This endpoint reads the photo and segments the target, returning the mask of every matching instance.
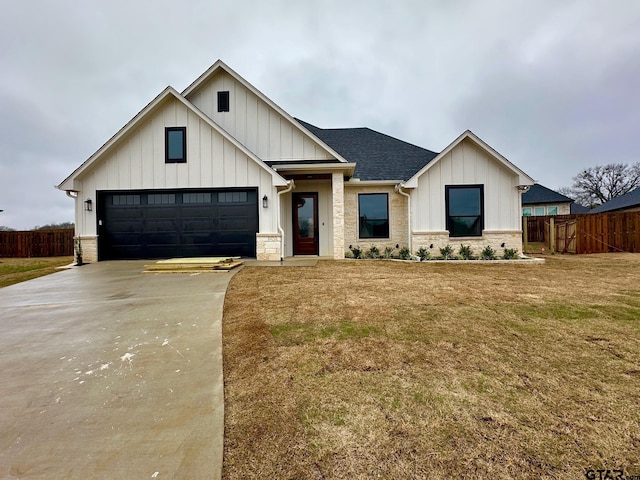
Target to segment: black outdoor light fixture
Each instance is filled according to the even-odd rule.
[[[89,198],[88,198],[84,201],[85,211],[92,211],[92,200]]]
[[[263,208],[268,208],[268,198],[266,194],[265,194],[262,199],[262,204]]]

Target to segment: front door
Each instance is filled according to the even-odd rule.
[[[318,193],[293,193],[293,225],[294,255],[319,255],[318,228]]]

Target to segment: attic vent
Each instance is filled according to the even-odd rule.
[[[219,91],[217,92],[218,100],[218,112],[228,112],[229,110],[229,91]]]

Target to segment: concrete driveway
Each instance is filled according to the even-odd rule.
[[[0,479],[220,479],[223,441],[223,404],[221,322],[224,295],[232,273],[174,274],[142,274],[143,261],[92,264],[0,289]]]

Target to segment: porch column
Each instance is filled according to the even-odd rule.
[[[332,175],[332,191],[333,223],[333,259],[344,259],[344,181],[343,172],[334,173]]]

